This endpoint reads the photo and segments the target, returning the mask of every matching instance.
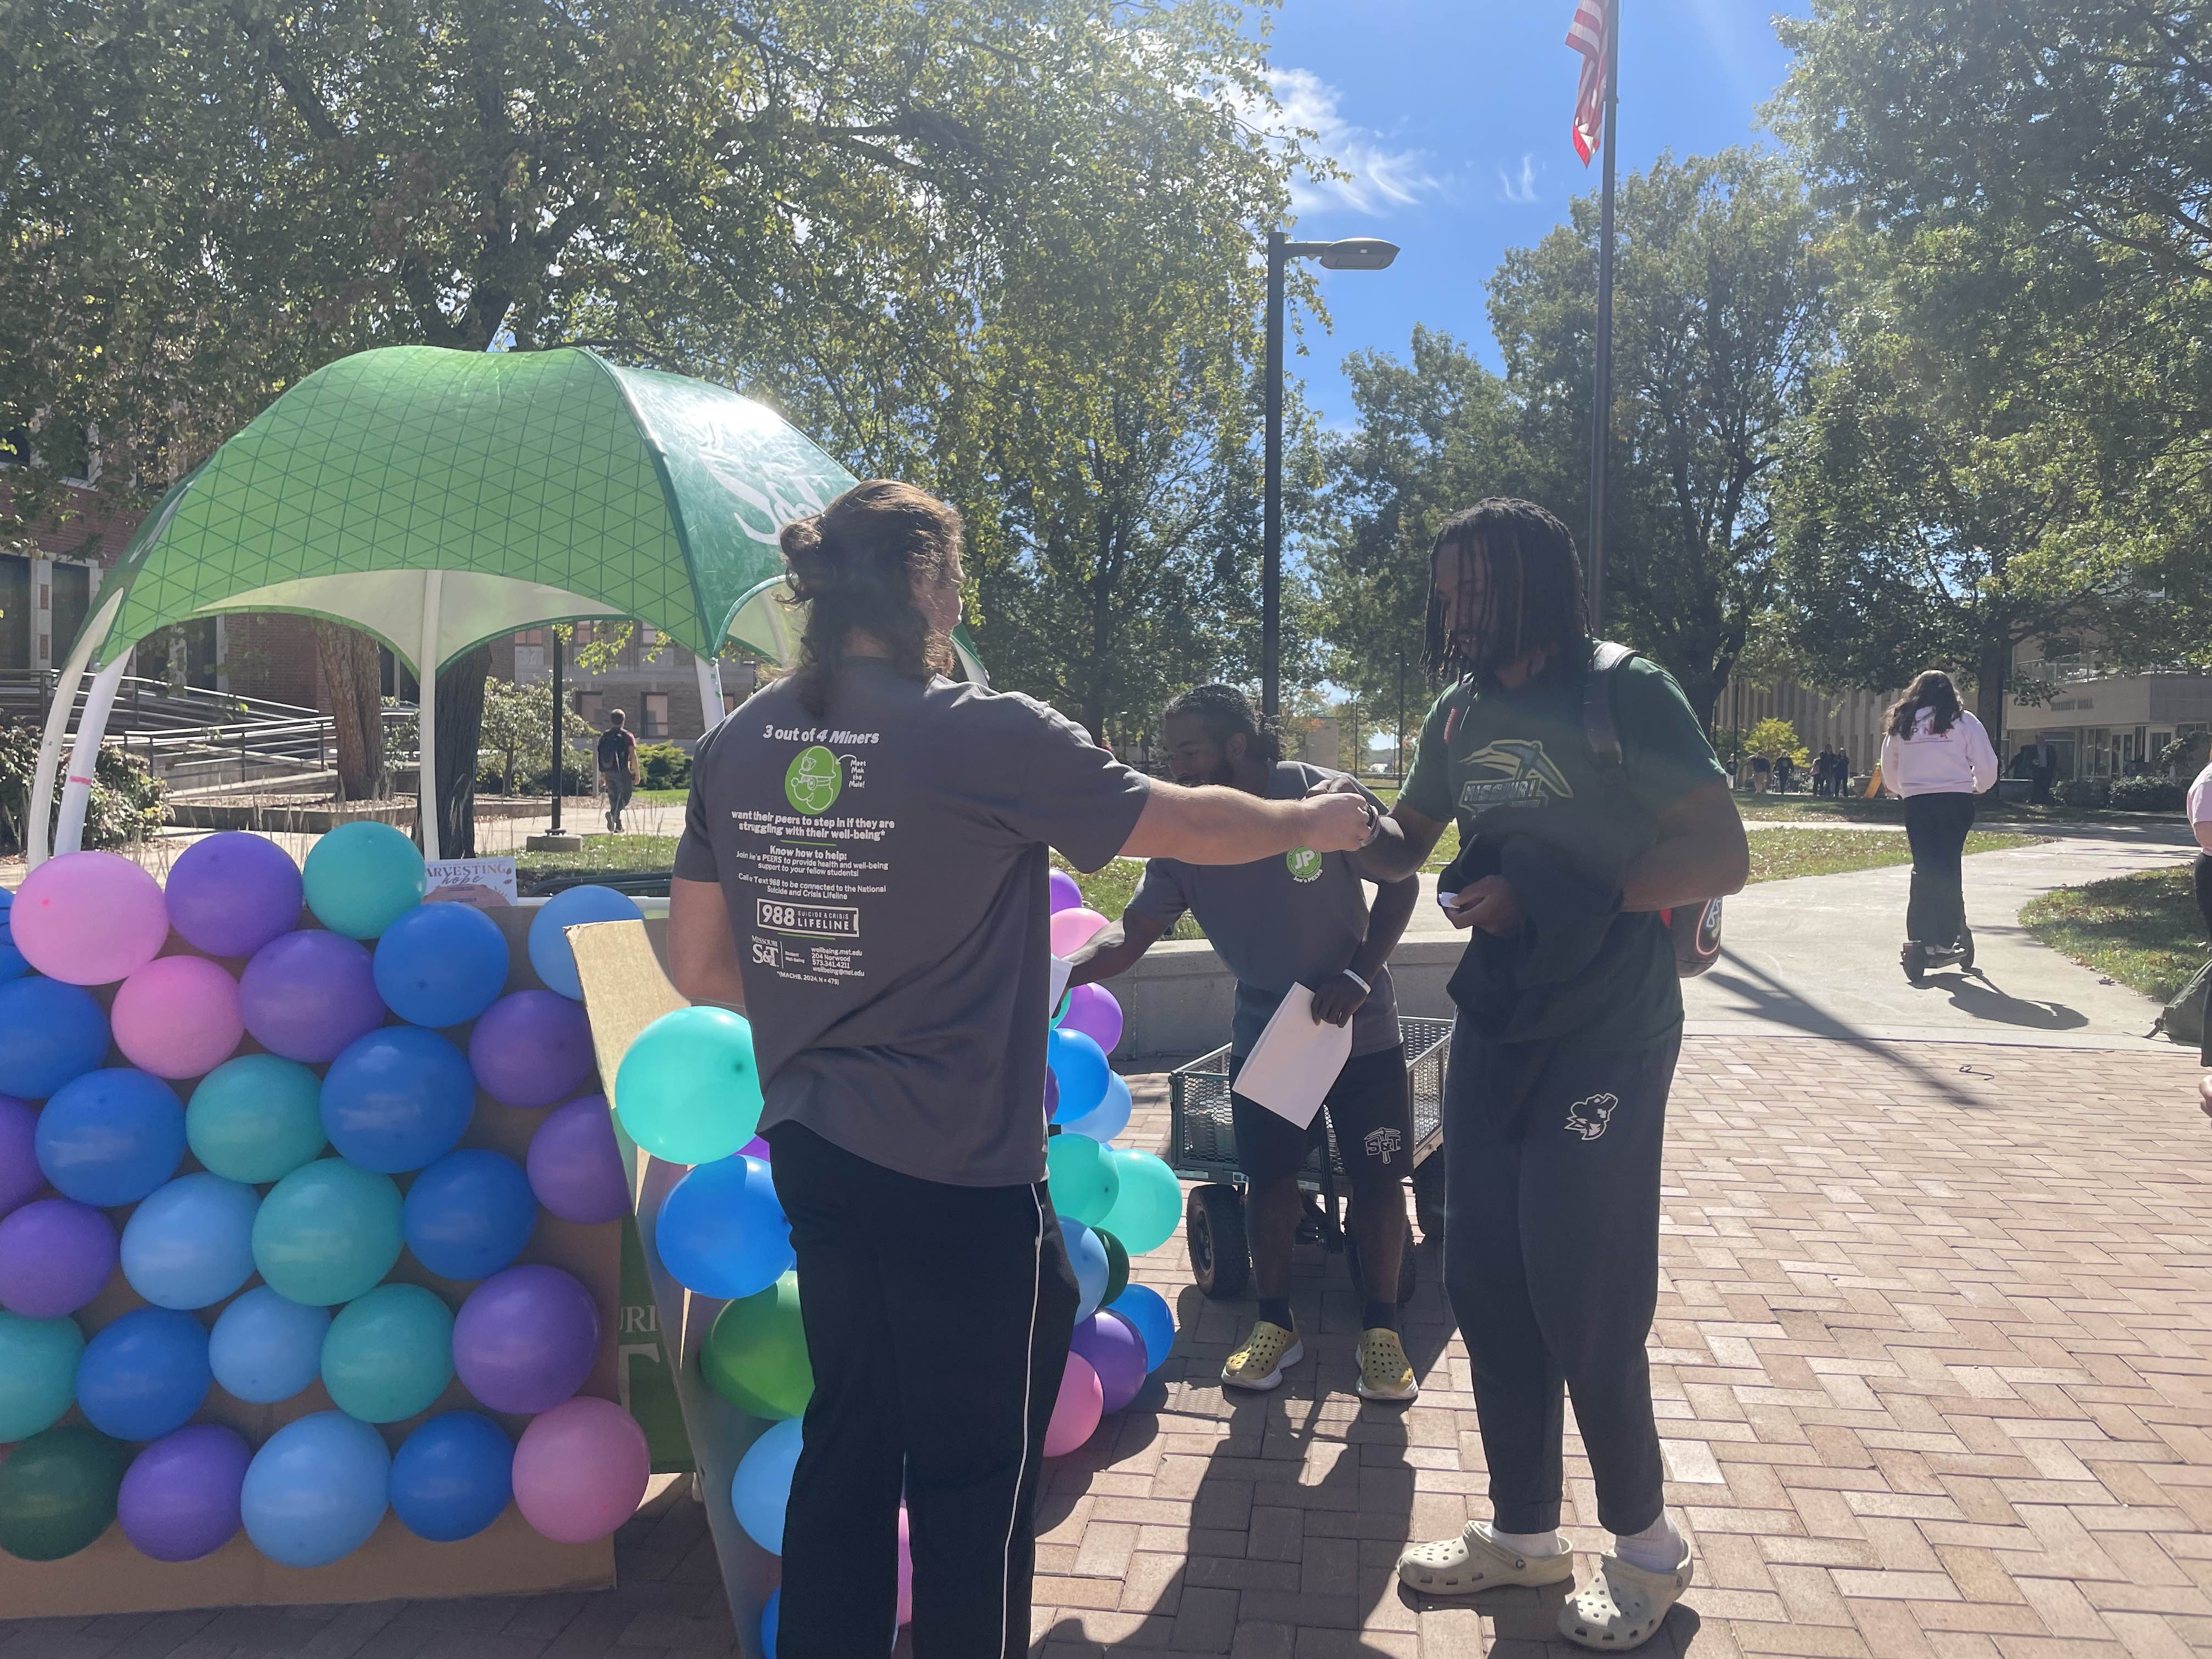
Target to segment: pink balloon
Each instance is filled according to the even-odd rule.
[[[1060,1387],[1045,1438],[1043,1450],[1046,1457],[1063,1456],[1080,1447],[1096,1430],[1103,1414],[1103,1389],[1097,1372],[1087,1360],[1071,1352],[1066,1362]]]
[[[911,1622],[912,1615],[912,1587],[913,1568],[910,1549],[910,1532],[908,1512],[902,1503],[898,1517],[897,1556],[896,1623],[902,1627]]]
[[[196,955],[159,957],[133,972],[118,990],[110,1015],[114,1039],[131,1064],[163,1079],[179,1079],[204,1076],[233,1054],[245,1034],[238,982],[216,962]]]
[[[540,1534],[558,1542],[584,1543],[609,1535],[633,1516],[645,1495],[650,1477],[650,1456],[644,1432],[629,1413],[614,1402],[580,1395],[535,1417],[525,1429],[516,1447],[512,1474],[514,1499],[525,1520]]]
[[[82,986],[104,985],[122,980],[155,958],[167,941],[170,927],[161,888],[152,876],[128,860],[110,853],[87,851],[56,856],[26,876],[9,916],[13,943],[36,970],[52,978]]]
[[[1079,907],[1054,913],[1050,918],[1050,945],[1053,955],[1066,959],[1108,925],[1108,919],[1089,908]]]
[[[1121,1036],[1124,1021],[1121,1008],[1110,992],[1095,983],[1074,987],[1069,994],[1070,1007],[1060,1023],[1061,1030],[1077,1031],[1093,1037],[1102,1050],[1110,1054]]]

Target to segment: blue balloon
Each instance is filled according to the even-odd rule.
[[[9,924],[9,915],[14,899],[12,891],[0,889],[0,982],[21,978],[29,972],[27,961],[13,945]]]
[[[678,1179],[664,1199],[654,1227],[655,1243],[662,1262],[681,1284],[700,1295],[732,1300],[751,1296],[775,1284],[796,1262],[787,1219],[776,1196],[769,1164],[762,1159],[733,1156],[696,1166]]]
[[[1064,1216],[1059,1219],[1067,1254],[1078,1281],[1080,1300],[1077,1318],[1079,1325],[1096,1312],[1104,1296],[1109,1279],[1109,1257],[1103,1244],[1089,1226]]]
[[[781,1556],[786,1510],[801,1447],[802,1418],[792,1418],[774,1424],[746,1450],[732,1478],[732,1504],[736,1518],[754,1542],[771,1554]]]
[[[392,1459],[378,1431],[337,1411],[326,1411],[303,1417],[280,1428],[264,1443],[248,1467],[240,1497],[242,1521],[248,1536],[264,1555],[283,1565],[313,1568],[339,1559],[362,1546],[377,1528],[386,1511]]]
[[[332,1318],[328,1309],[291,1302],[264,1285],[245,1291],[226,1307],[216,1322],[209,1342],[209,1360],[214,1380],[234,1398],[248,1403],[270,1404],[289,1399],[316,1381],[319,1374],[321,1349]]]
[[[170,1309],[143,1308],[122,1316],[90,1338],[78,1363],[76,1399],[88,1421],[104,1434],[123,1440],[151,1441],[169,1434],[188,1422],[204,1402],[212,1384],[208,1333],[190,1313]]]
[[[469,1126],[477,1088],[468,1060],[460,1049],[436,1031],[411,1025],[374,1030],[348,1045],[333,1061],[322,1085],[320,1118],[331,1146],[345,1159],[367,1170],[389,1175],[420,1169],[453,1149]]]
[[[1082,1135],[1104,1145],[1109,1144],[1127,1129],[1133,1109],[1132,1094],[1125,1079],[1119,1075],[1109,1072],[1103,1098],[1091,1113],[1060,1124],[1063,1133]]]
[[[1175,1319],[1164,1297],[1149,1286],[1132,1282],[1107,1310],[1127,1321],[1144,1341],[1148,1370],[1157,1370],[1170,1355],[1176,1334]]]
[[[1098,1106],[1106,1093],[1110,1070],[1104,1053],[1095,1040],[1085,1033],[1056,1028],[1048,1034],[1048,1063],[1058,1083],[1059,1101],[1054,1121],[1065,1123],[1086,1115]]]
[[[781,1585],[770,1594],[764,1607],[762,1617],[761,1636],[764,1659],[778,1659],[777,1639],[780,1625],[780,1606]]]
[[[528,936],[528,954],[532,966],[547,988],[569,999],[580,1000],[583,994],[572,949],[564,931],[568,927],[602,921],[641,920],[643,912],[632,898],[610,887],[589,884],[566,889],[546,901],[532,920]]]
[[[453,1410],[430,1418],[411,1432],[392,1459],[389,1485],[392,1508],[402,1523],[418,1536],[433,1542],[459,1541],[480,1533],[499,1517],[511,1500],[514,1446],[504,1431],[489,1417],[468,1410]]]
[[[261,1200],[252,1187],[204,1172],[182,1176],[155,1190],[136,1208],[123,1231],[119,1260],[125,1278],[148,1302],[167,1309],[189,1310],[209,1306],[231,1295],[254,1273],[251,1229]]]
[[[84,988],[35,975],[0,984],[0,1092],[33,1101],[54,1097],[68,1082],[97,1068],[106,1056],[110,1042],[107,1016],[100,1006]]]
[[[498,926],[487,913],[466,903],[442,902],[422,904],[402,914],[379,938],[373,955],[373,974],[377,991],[387,1006],[406,1022],[428,1028],[451,1027],[476,1018],[501,994],[510,966],[507,944]]]
[[[514,1160],[492,1150],[468,1149],[450,1152],[422,1170],[410,1187],[403,1207],[403,1237],[422,1267],[447,1279],[484,1279],[511,1264],[529,1242],[538,1209],[526,1173]]]
[[[61,1087],[37,1120],[36,1158],[49,1181],[66,1196],[98,1207],[117,1206],[143,1200],[176,1171],[186,1148],[183,1105],[168,1083],[136,1068],[117,1067],[89,1072]],[[25,986],[52,981],[24,981]]]

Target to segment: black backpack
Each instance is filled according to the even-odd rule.
[[[1626,791],[1627,776],[1613,702],[1616,671],[1638,653],[1618,642],[1597,641],[1585,679],[1583,710],[1585,738],[1592,757],[1616,790]],[[1705,974],[1719,957],[1722,934],[1723,900],[1716,896],[1699,908],[1662,910],[1659,914],[1672,939],[1679,976],[1686,979]]]

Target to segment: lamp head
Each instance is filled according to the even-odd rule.
[[[1318,261],[1326,269],[1364,270],[1385,269],[1391,265],[1400,251],[1398,246],[1379,238],[1352,238],[1328,243],[1318,256]]]

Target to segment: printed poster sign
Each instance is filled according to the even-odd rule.
[[[430,884],[425,901],[462,902],[485,909],[514,905],[518,901],[516,864],[513,858],[475,858],[428,860],[427,868]]]

